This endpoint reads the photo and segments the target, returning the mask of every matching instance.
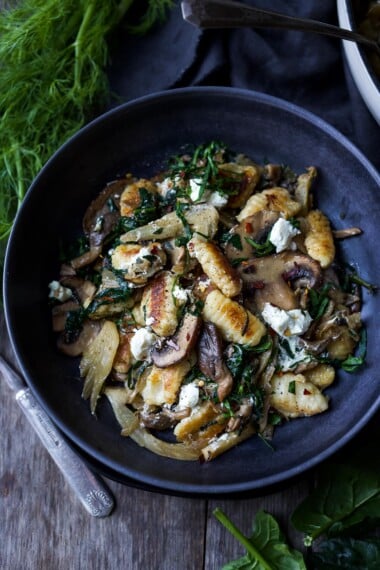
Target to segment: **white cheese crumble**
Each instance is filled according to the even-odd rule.
[[[202,179],[200,178],[194,178],[189,180],[190,192],[190,196],[189,194],[190,199],[194,202],[198,201],[200,198],[202,183]]]
[[[293,243],[292,238],[301,233],[301,232],[288,221],[283,218],[279,218],[273,226],[269,236],[269,240],[276,248],[276,253],[279,253],[289,248],[292,248]]]
[[[310,314],[305,310],[295,309],[286,311],[275,306],[269,303],[265,303],[262,315],[267,324],[276,332],[281,336],[286,337],[293,335],[301,335],[307,331],[312,321]]]
[[[218,208],[222,208],[226,205],[228,201],[228,197],[223,195],[218,192],[212,192],[210,196],[207,200],[208,204],[213,206],[218,209]]]
[[[64,302],[69,299],[73,296],[72,290],[61,285],[58,281],[54,280],[49,284],[49,298],[52,298],[57,300],[61,302]]]
[[[284,372],[293,370],[301,363],[305,363],[310,362],[314,357],[307,352],[304,347],[300,346],[298,336],[292,336],[279,343],[278,364],[280,370]]]
[[[177,410],[181,410],[187,408],[193,408],[198,405],[199,399],[199,385],[195,382],[191,382],[191,383],[183,385],[180,390],[179,399],[178,403],[176,407]]]
[[[185,289],[177,285],[175,285],[172,291],[172,293],[173,297],[181,304],[185,304],[188,299],[188,294],[189,292]]]
[[[170,178],[166,178],[161,182],[157,182],[156,184],[158,193],[163,197],[167,197],[166,196],[173,188],[173,182]]]
[[[207,204],[216,208],[222,208],[226,205],[228,201],[228,197],[223,195],[217,191],[213,192],[205,191],[201,196],[202,179],[198,178],[194,178],[189,180],[190,193],[189,195],[190,199],[194,202],[199,202],[199,201],[207,203]]]
[[[130,346],[133,357],[137,360],[144,360],[148,359],[149,352],[152,347],[155,343],[157,338],[153,332],[147,328],[139,328],[132,337],[130,341]]]
[[[151,256],[152,254],[151,247],[142,247],[139,252],[129,259],[129,264],[131,265],[135,263],[140,259],[145,257],[146,256]]]

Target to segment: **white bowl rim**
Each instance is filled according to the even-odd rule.
[[[375,78],[369,71],[358,46],[355,42],[344,40],[343,45],[347,60],[355,83],[363,99],[374,118],[380,126],[380,91]],[[348,29],[352,29],[352,22],[347,0],[337,0],[338,17],[340,26]]]

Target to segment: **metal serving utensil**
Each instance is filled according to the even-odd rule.
[[[326,23],[310,19],[306,19],[289,16],[274,12],[255,8],[234,0],[183,0],[181,4],[183,19],[200,28],[238,28],[242,27],[265,28],[277,28],[311,32],[356,42],[375,50],[380,54],[380,46],[378,42],[371,40],[359,33]]]
[[[30,423],[38,435],[41,441],[57,465],[72,489],[89,514],[95,517],[104,517],[110,514],[114,506],[113,496],[101,478],[92,472],[83,461],[71,448],[34,397],[22,378],[1,355],[0,358],[0,372],[11,389],[16,392],[15,398]]]

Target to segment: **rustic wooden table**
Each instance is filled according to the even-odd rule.
[[[250,534],[253,516],[261,509],[275,516],[294,547],[302,549],[302,536],[291,528],[288,517],[294,508],[310,491],[314,484],[316,472],[307,473],[296,482],[290,483],[280,491],[252,498],[238,499],[217,498],[201,499],[176,497],[125,486],[111,480],[106,480],[116,499],[116,507],[109,517],[102,519],[91,517],[77,500],[58,469],[31,428],[14,399],[14,395],[0,377],[0,570],[100,570],[117,569],[140,570],[218,570],[227,562],[244,554],[242,546],[223,528],[213,515],[214,507],[220,507],[246,534]],[[344,451],[353,454],[363,438],[378,440],[380,429],[379,413],[356,441]],[[3,316],[0,312],[0,353],[17,367],[7,335]],[[0,0],[0,9],[4,2]]]
[[[110,516],[102,519],[91,517],[74,496],[57,467],[43,447],[14,400],[14,395],[3,380],[0,384],[1,407],[0,412],[0,570],[7,570],[103,570],[121,568],[131,570],[218,570],[227,562],[244,554],[242,547],[221,525],[212,514],[215,507],[220,507],[246,534],[250,534],[253,516],[261,509],[274,515],[294,546],[302,550],[302,536],[291,528],[289,517],[295,506],[308,494],[314,483],[315,472],[309,473],[275,493],[239,500],[221,498],[199,499],[170,496],[125,486],[110,480],[106,480],[116,499],[116,507]],[[345,452],[352,454],[363,438],[378,439],[380,429],[380,413]],[[15,360],[7,335],[3,315],[0,317],[0,353],[15,364]]]

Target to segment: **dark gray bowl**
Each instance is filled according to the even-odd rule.
[[[253,92],[224,88],[188,88],[149,96],[120,107],[101,117],[82,130],[57,152],[41,172],[31,187],[16,220],[7,251],[4,288],[7,323],[13,344],[27,381],[37,398],[64,433],[89,457],[115,474],[119,480],[132,481],[171,492],[191,495],[226,494],[258,490],[281,483],[314,466],[341,448],[364,426],[379,407],[380,401],[378,369],[376,362],[380,331],[378,324],[380,298],[364,293],[363,319],[368,329],[368,363],[359,373],[352,375],[342,373],[329,392],[332,407],[323,415],[291,421],[276,431],[272,450],[256,437],[208,464],[180,462],[155,456],[119,434],[119,428],[106,401],[101,402],[97,420],[90,415],[88,403],[82,400],[77,361],[58,354],[50,325],[50,313],[47,302],[48,284],[58,273],[59,246],[80,233],[81,219],[88,204],[106,182],[127,171],[148,177],[164,165],[166,159],[187,143],[198,143],[217,139],[261,162],[267,159],[287,164],[300,171],[312,164],[319,169],[319,178],[316,193],[318,205],[328,213],[335,227],[361,226],[365,236],[344,241],[341,249],[346,260],[355,262],[362,277],[373,283],[380,283],[378,256],[380,207],[380,177],[359,151],[338,132],[316,117],[286,102]]]

